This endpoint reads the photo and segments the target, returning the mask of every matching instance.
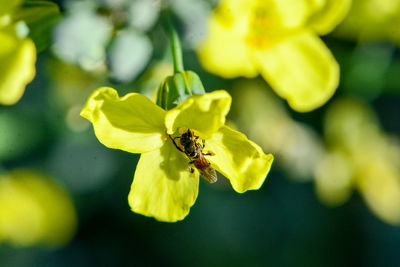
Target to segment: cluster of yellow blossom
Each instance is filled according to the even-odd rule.
[[[325,137],[328,149],[315,173],[316,190],[321,199],[327,204],[336,205],[340,204],[347,200],[354,188],[358,190],[374,213],[383,220],[392,224],[400,224],[400,143],[386,135],[380,127],[375,113],[366,105],[351,99],[343,99],[336,102],[329,107],[325,120]]]
[[[92,95],[80,114],[93,123],[96,135],[102,143],[109,147],[142,154],[135,175],[129,199],[133,211],[165,221],[176,221],[184,218],[197,197],[198,175],[188,172],[184,153],[174,146],[170,136],[176,136],[179,129],[193,129],[216,155],[208,158],[212,165],[229,179],[237,192],[260,188],[271,165],[272,156],[264,154],[260,148],[239,133],[223,126],[230,104],[230,97],[223,91],[188,98],[169,111],[161,109],[139,94],[129,94],[120,98],[113,88],[99,88]],[[226,78],[243,76],[249,78],[261,75],[278,95],[287,100],[290,106],[297,111],[304,112],[312,110],[324,104],[334,93],[339,83],[339,66],[329,50],[318,36],[329,33],[343,20],[351,5],[351,0],[329,1],[279,0],[221,0],[210,19],[207,37],[198,48],[199,59],[205,69]],[[317,193],[324,202],[336,205],[346,201],[354,187],[358,188],[373,211],[384,220],[391,223],[400,223],[400,208],[395,204],[400,196],[400,187],[395,186],[398,181],[397,166],[391,157],[399,151],[391,150],[386,137],[382,135],[377,124],[357,124],[357,120],[363,121],[368,115],[360,119],[361,109],[350,111],[348,115],[342,115],[352,106],[342,102],[331,107],[326,120],[327,147],[317,137],[313,130],[291,119],[280,104],[252,89],[254,84],[242,85],[242,92],[236,91],[241,105],[238,119],[249,134],[261,143],[263,147],[278,154],[283,165],[287,166],[303,180],[314,176]],[[378,172],[385,173],[384,178],[379,178]],[[372,190],[380,183],[380,190]],[[153,114],[150,118],[144,114]],[[269,134],[265,139],[266,130]]]
[[[329,106],[324,121],[324,140],[320,139],[315,131],[294,120],[288,115],[283,106],[275,96],[269,92],[265,86],[255,81],[241,81],[234,86],[233,97],[240,100],[232,107],[238,115],[237,122],[248,134],[266,150],[271,151],[279,159],[278,163],[283,169],[288,171],[291,177],[299,181],[314,181],[316,193],[321,201],[330,206],[337,206],[346,202],[352,194],[355,189],[359,191],[369,207],[379,218],[388,223],[400,225],[400,142],[394,138],[386,135],[381,129],[375,113],[365,104],[349,99],[338,100]]]
[[[328,33],[333,30],[346,14],[350,6],[351,0],[326,0],[322,1],[296,0],[222,0],[218,5],[209,22],[208,32],[205,39],[198,49],[199,59],[205,69],[226,78],[242,76],[250,78],[261,74],[279,96],[287,100],[289,105],[297,111],[304,112],[312,110],[324,104],[334,93],[339,83],[339,66],[328,48],[318,36]]]

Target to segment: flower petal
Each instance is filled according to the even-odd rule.
[[[264,181],[269,171],[273,161],[273,156],[270,154],[265,154],[259,146],[253,142],[247,139],[245,135],[226,126],[222,126],[211,138],[206,140],[205,152],[209,149],[216,155],[207,157],[214,168],[229,179],[233,187],[237,192],[242,193],[249,190],[259,189]]]
[[[0,31],[0,70],[1,68],[0,77],[0,104],[7,105],[13,105],[21,98],[25,90],[26,85],[31,82],[35,75],[36,49],[32,40],[28,39],[19,39],[16,35],[5,31]]]
[[[231,101],[231,97],[225,90],[219,90],[201,95],[194,95],[181,102],[178,106],[168,111],[165,117],[165,124],[168,134],[172,134],[179,128],[186,128],[193,129],[199,132],[206,138],[219,129],[225,122],[225,118],[230,109]]]
[[[329,50],[322,41],[315,34],[308,32],[302,32],[268,49],[255,51],[261,73],[278,95],[287,100],[290,106],[295,110],[301,112],[305,112],[310,111],[322,105],[334,94],[339,82],[339,68],[338,64]]]
[[[200,62],[205,69],[210,72],[225,78],[231,78],[240,76],[249,77],[255,77],[258,73],[249,55],[248,48],[245,39],[247,31],[249,4],[250,1],[223,1],[218,7],[215,12],[211,17],[209,21],[206,39],[202,42],[197,51]]]
[[[361,169],[358,177],[357,178],[357,184],[361,194],[369,207],[381,220],[394,225],[400,225],[400,186],[399,184],[400,174],[397,166],[392,165],[383,159],[371,157],[372,160],[368,161]]]
[[[260,1],[260,7],[264,6],[271,10],[271,14],[270,17],[280,18],[279,19],[282,25],[287,28],[292,28],[292,29],[301,27],[304,25],[307,18],[312,10],[312,1],[308,0],[274,0],[272,1]]]
[[[93,124],[95,133],[100,142],[106,146],[112,148],[119,149],[133,153],[141,153],[150,151],[160,147],[164,143],[163,136],[165,136],[164,121],[165,111],[156,105],[143,95],[135,93],[131,93],[120,98],[116,90],[108,87],[101,87],[92,93],[81,112],[81,116],[86,118]]]
[[[344,18],[348,12],[350,8],[351,4],[351,0],[325,0],[319,8],[319,10],[312,15],[309,21],[310,26],[319,34],[322,35],[326,34],[332,31]]]
[[[128,198],[132,211],[146,216],[153,217],[161,221],[174,222],[183,219],[189,212],[190,208],[194,203],[197,197],[199,180],[197,172],[191,174],[188,169],[188,164],[189,160],[173,146],[172,142],[168,142],[159,149],[142,154],[138,163],[131,188]]]

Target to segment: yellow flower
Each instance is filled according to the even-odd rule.
[[[240,76],[249,77],[255,77],[260,73],[278,95],[287,100],[290,106],[297,111],[304,112],[312,110],[324,104],[334,94],[339,82],[339,66],[330,51],[317,35],[329,33],[344,17],[350,6],[350,0],[327,0],[323,1],[295,0],[222,0],[211,17],[209,23],[208,34],[198,50],[199,60],[207,70],[226,78],[231,78]]]
[[[4,11],[10,12],[21,1],[14,1],[11,5],[0,4],[0,88],[0,105],[12,105],[19,101],[25,90],[26,85],[31,82],[35,75],[36,49],[32,40],[23,36],[27,34],[27,30],[26,25],[21,22],[17,23],[11,21],[11,14],[3,14]]]
[[[161,108],[141,94],[131,93],[119,98],[117,91],[111,88],[103,87],[96,90],[90,97],[82,110],[81,115],[93,123],[95,133],[100,142],[108,147],[122,150],[133,153],[142,153],[137,166],[128,199],[132,210],[143,215],[154,217],[158,220],[172,222],[183,219],[188,213],[190,208],[194,203],[198,194],[199,176],[198,172],[191,173],[188,167],[189,159],[175,147],[169,135],[176,137],[182,129],[191,129],[205,141],[205,149],[214,152],[215,156],[205,156],[214,168],[229,179],[234,189],[238,192],[260,188],[272,164],[273,156],[264,154],[260,147],[246,138],[242,133],[235,131],[224,125],[226,116],[230,108],[231,96],[225,91],[215,91],[207,94],[191,96],[173,108],[167,111]]]
[[[26,169],[18,169],[0,176],[0,241],[9,242],[17,246],[39,245],[55,246],[65,244],[70,240],[75,232],[77,220],[75,210],[71,200],[64,190],[63,190],[42,174],[38,172]]]

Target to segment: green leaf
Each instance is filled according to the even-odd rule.
[[[38,52],[40,52],[47,48],[50,43],[51,39],[51,31],[53,26],[61,17],[60,11],[58,6],[54,3],[49,1],[35,0],[27,0],[24,4],[19,10],[15,12],[14,17],[15,20],[23,20],[28,26],[30,30],[29,37],[33,39],[37,48]]]

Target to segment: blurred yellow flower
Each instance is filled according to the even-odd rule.
[[[316,165],[314,170],[315,180],[315,189],[320,200],[330,206],[336,206],[346,202],[352,194],[354,186],[354,168],[351,161],[344,152],[339,149],[335,150],[327,151],[321,157]]]
[[[0,3],[0,88],[0,105],[12,105],[19,101],[25,90],[26,85],[31,82],[35,75],[36,49],[32,40],[26,37],[29,30],[23,22],[15,22],[11,20],[12,16],[11,12],[19,5],[21,1],[10,1],[13,3],[11,4]]]
[[[64,190],[55,184],[41,173],[26,169],[18,169],[0,176],[0,241],[9,242],[19,246],[38,245],[55,246],[64,244],[70,240],[75,232],[77,220],[75,210],[71,200]]]
[[[400,0],[353,0],[353,3],[349,12],[345,19],[339,26],[335,32],[336,35],[353,40],[365,41],[388,40],[400,45]]]
[[[234,82],[232,97],[241,101],[234,101],[233,110],[236,114],[235,121],[240,129],[245,129],[251,139],[256,141],[265,150],[272,151],[279,160],[278,164],[288,173],[290,178],[300,181],[308,181],[313,178],[316,193],[321,201],[328,206],[337,206],[346,202],[357,189],[373,213],[385,222],[400,226],[400,140],[388,137],[380,128],[378,118],[371,108],[366,105],[350,99],[342,99],[333,103],[328,108],[324,123],[325,143],[320,139],[316,132],[291,118],[280,101],[264,84],[257,81],[247,79]]]
[[[5,105],[12,105],[19,101],[25,90],[26,85],[31,82],[35,75],[35,71],[36,51],[35,46],[32,40],[28,38],[19,38],[15,32],[3,29],[0,29],[0,69],[2,70],[0,74],[0,104]]]
[[[192,129],[202,139],[206,140],[206,148],[216,154],[212,156],[206,156],[213,167],[229,179],[234,189],[238,192],[259,188],[265,179],[273,160],[273,155],[265,154],[259,146],[249,140],[242,133],[235,131],[224,125],[226,116],[230,108],[231,98],[229,94],[224,91],[216,91],[202,95],[194,95],[183,101],[174,108],[166,111],[152,102],[146,97],[140,94],[132,93],[119,97],[117,92],[111,88],[103,87],[96,90],[90,97],[80,114],[93,123],[95,133],[100,142],[108,147],[122,150],[133,153],[141,153],[128,199],[132,210],[143,215],[154,217],[158,220],[172,222],[183,219],[188,213],[190,208],[194,203],[198,193],[199,175],[197,171],[191,173],[188,167],[189,159],[175,147],[168,135],[177,136],[182,129]]]
[[[318,36],[329,33],[343,18],[349,9],[351,0],[318,0],[222,0],[211,17],[206,38],[197,50],[201,64],[209,71],[226,78],[231,78],[240,76],[249,77],[255,77],[260,73],[278,95],[287,100],[290,106],[297,111],[304,112],[312,110],[322,105],[334,94],[339,82],[339,66],[330,51]]]
[[[380,128],[375,114],[369,107],[353,100],[345,99],[334,103],[328,110],[325,122],[325,135],[329,149],[321,161],[315,172],[316,190],[321,200],[330,205],[338,205],[343,203],[348,199],[354,188],[358,189],[368,205],[377,216],[388,223],[400,225],[400,164],[399,160],[400,148],[399,143],[392,143]]]

